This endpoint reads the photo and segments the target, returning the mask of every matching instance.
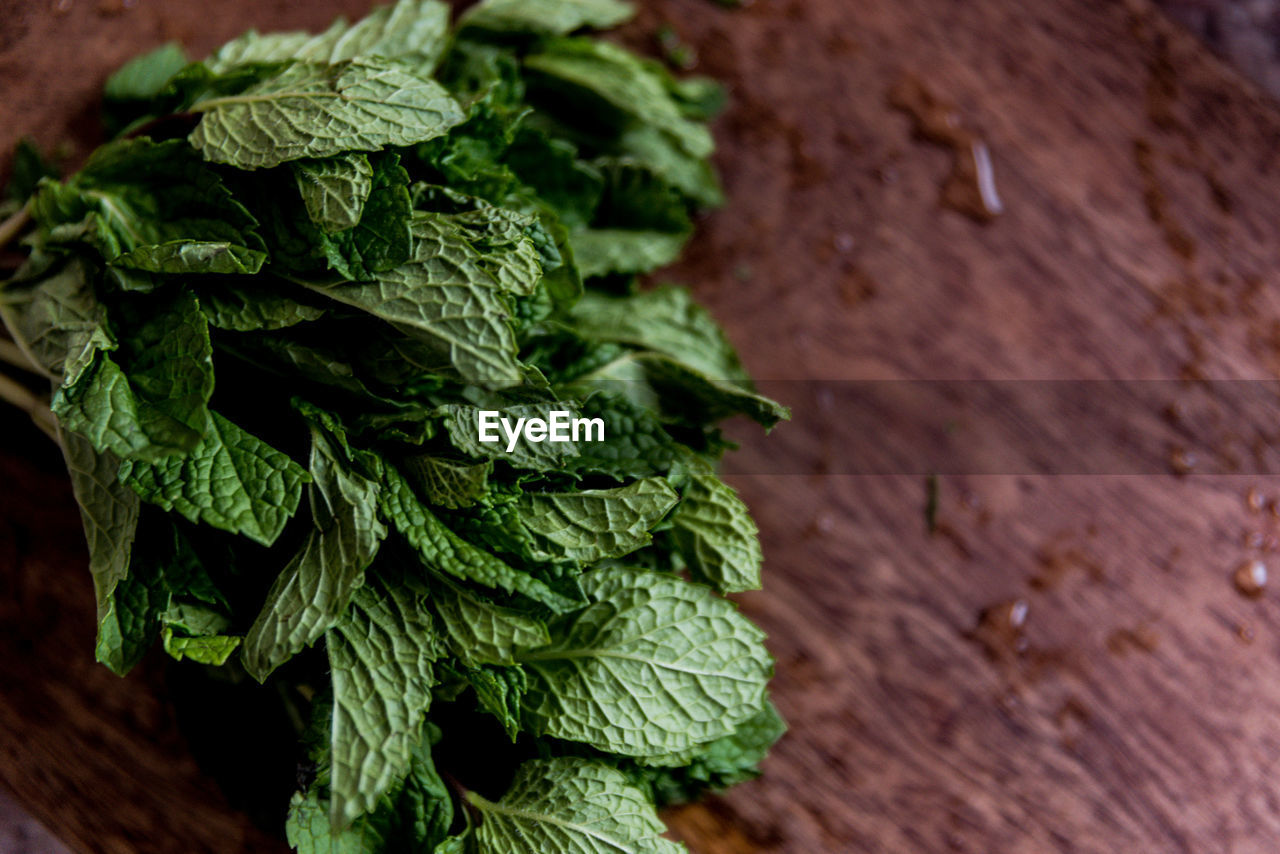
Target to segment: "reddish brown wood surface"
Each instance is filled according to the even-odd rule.
[[[728,326],[750,367],[763,378],[1187,378],[1168,403],[1212,413],[1215,403],[1202,378],[1273,378],[1280,363],[1280,111],[1141,1],[763,0],[732,14],[701,0],[650,2],[629,36],[639,44],[666,20],[700,51],[700,69],[731,82],[733,105],[719,126],[729,207],[708,219],[675,277],[691,283]],[[920,477],[843,477],[820,410],[802,410],[772,438],[749,437],[745,453],[826,454],[825,467],[735,478],[762,527],[769,590],[743,597],[744,608],[767,629],[778,660],[776,700],[793,727],[756,783],[670,815],[676,834],[698,852],[1271,852],[1280,840],[1280,610],[1273,596],[1242,598],[1230,576],[1243,559],[1270,556],[1280,520],[1248,508],[1245,495],[1280,496],[1280,479],[1255,477],[953,477],[940,480],[939,533],[926,535]],[[91,594],[69,491],[52,464],[11,452],[1,457],[0,780],[74,848],[85,851],[274,850],[222,801],[186,756],[152,669],[120,682],[91,664]],[[247,26],[320,25],[338,6],[224,2],[217,5],[75,3],[59,18],[43,3],[10,2],[0,25],[0,148],[28,128],[49,144],[91,125],[93,91],[106,70],[141,47],[176,36],[200,51]],[[910,118],[888,106],[888,92],[908,74],[917,75],[990,149],[1005,213],[986,226],[937,204],[953,152],[912,135]],[[1228,425],[1200,437],[1225,454],[1274,441],[1254,425]],[[1003,616],[1020,599],[1029,617],[1018,631]],[[5,436],[36,440],[9,420]]]

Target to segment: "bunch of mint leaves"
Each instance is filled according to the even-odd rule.
[[[693,214],[721,202],[707,122],[723,98],[714,82],[674,78],[660,64],[578,31],[621,24],[633,10],[619,0],[484,0],[453,24],[449,7],[435,0],[405,0],[319,34],[248,32],[197,63],[171,44],[128,63],[106,83],[105,120],[116,137],[61,183],[26,149],[16,163],[7,233],[21,236],[27,260],[0,291],[0,314],[27,369],[53,380],[48,409],[8,378],[0,392],[27,407],[62,445],[86,532],[98,605],[97,660],[123,675],[159,640],[166,653],[241,678],[276,681],[297,712],[304,785],[289,806],[286,835],[299,852],[670,852],[655,807],[749,778],[784,727],[765,691],[773,667],[761,633],[722,594],[759,588],[762,554],[748,509],[714,471],[728,444],[715,424],[740,413],[771,428],[787,411],[756,392],[716,322],[681,288],[637,289],[636,278],[676,259],[690,236]],[[477,441],[480,410],[521,418],[563,411],[606,423],[604,442],[491,444]],[[438,767],[432,751],[441,741],[484,746],[485,767]]]

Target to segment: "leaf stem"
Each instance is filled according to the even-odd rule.
[[[0,337],[0,360],[14,367],[29,373],[44,376],[43,372],[36,366],[22,349],[15,343],[6,338]]]
[[[0,223],[0,249],[2,249],[21,233],[31,220],[30,201],[28,200],[19,210]]]
[[[40,397],[23,385],[4,374],[0,373],[0,400],[7,402],[27,413],[35,424],[54,441],[58,441],[56,419],[48,405]]]

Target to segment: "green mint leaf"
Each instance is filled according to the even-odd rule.
[[[488,603],[455,585],[442,583],[434,590],[431,602],[448,638],[451,652],[468,667],[483,664],[514,665],[516,649],[520,647],[533,648],[550,644],[550,638],[545,624],[518,611]]]
[[[139,456],[149,458],[189,452],[191,444],[189,435],[184,431],[178,436],[148,435],[142,431],[138,401],[122,369],[101,348],[91,354],[88,364],[78,369],[75,376],[68,376],[52,398],[51,408],[63,429],[83,436],[99,451],[122,457]]]
[[[465,833],[449,837],[438,844],[433,850],[432,854],[467,854],[470,837],[470,832],[463,832]]]
[[[493,470],[492,462],[473,464],[422,455],[406,459],[402,466],[405,476],[428,504],[449,509],[458,509],[471,506],[484,499],[488,492],[488,480]]]
[[[214,389],[212,349],[207,322],[194,297],[188,290],[149,300],[150,312],[130,327],[120,352],[124,358],[130,386],[142,404],[139,411],[141,429],[150,436],[160,433],[177,437],[176,444],[192,449],[205,433],[209,415],[208,404]]]
[[[274,288],[260,279],[249,287],[243,287],[232,281],[219,281],[214,285],[197,290],[200,308],[210,326],[231,331],[246,332],[277,330],[320,319],[327,313],[325,308],[299,300],[296,294],[288,294],[281,288]]]
[[[307,211],[312,221],[325,232],[332,233],[350,229],[360,223],[365,204],[373,185],[373,170],[367,155],[351,153],[318,160],[298,160],[291,164],[295,180]]]
[[[682,492],[680,503],[672,517],[672,535],[694,578],[711,586],[723,593],[760,589],[762,557],[756,526],[746,506],[731,487],[713,475],[694,475]]]
[[[396,811],[402,826],[397,838],[393,838],[393,843],[398,843],[400,848],[392,850],[427,851],[444,842],[453,823],[454,809],[451,792],[436,769],[430,750],[431,745],[439,740],[440,732],[435,726],[427,725],[429,735],[421,739],[415,748],[409,771],[397,800]]]
[[[103,116],[113,139],[61,184],[30,147],[21,150],[7,206],[13,212],[29,197],[23,268],[0,288],[0,316],[25,355],[56,384],[52,401],[87,538],[99,609],[96,657],[122,674],[159,641],[169,657],[247,674],[273,683],[290,719],[302,727],[305,758],[285,834],[303,854],[673,852],[652,807],[751,777],[782,726],[764,691],[772,665],[759,633],[718,593],[759,586],[761,552],[746,507],[712,472],[729,444],[714,422],[741,412],[771,426],[787,410],[757,393],[720,329],[683,289],[632,290],[628,280],[674,259],[692,233],[695,213],[722,200],[707,124],[724,92],[606,42],[569,34],[622,21],[634,8],[622,0],[479,0],[450,28],[450,3],[401,0],[319,33],[247,33],[196,63],[170,44],[129,64],[108,81]],[[495,804],[476,794],[461,816],[430,754],[443,736],[451,762],[470,754],[493,766],[462,777],[481,792],[515,774],[510,792]],[[558,443],[562,414],[589,423],[587,437]],[[293,459],[308,434],[313,442],[306,470]],[[293,522],[305,487],[311,507]]]
[[[376,8],[369,15],[349,27],[341,17],[324,32],[315,36],[304,32],[285,32],[262,35],[253,30],[221,47],[207,63],[218,74],[239,65],[300,60],[331,64],[360,57],[376,56],[407,59],[428,71],[434,68],[446,47],[450,8],[437,0],[400,0],[395,5]]]
[[[661,397],[663,410],[674,416],[709,423],[743,413],[768,429],[791,416],[786,407],[747,388],[742,383],[710,377],[679,359],[651,353],[642,353],[634,356],[634,361]]]
[[[35,192],[41,180],[45,178],[58,178],[59,170],[42,155],[35,142],[29,137],[23,137],[15,146],[9,179],[5,189],[5,196],[14,203],[22,203]]]
[[[312,644],[337,622],[346,609],[387,532],[377,516],[377,484],[350,469],[322,431],[313,428],[310,469],[312,514],[315,530],[310,531],[301,549],[280,574],[267,595],[264,606],[246,636],[241,658],[248,673],[262,682],[270,672],[304,648]]]
[[[759,767],[771,748],[786,731],[786,724],[771,702],[767,702],[762,710],[739,726],[734,732],[689,753],[665,758],[670,762],[647,760],[648,766],[638,765],[627,774],[650,788],[656,803],[662,805],[692,801],[709,789],[722,789],[754,778],[760,774]]]
[[[519,499],[518,506],[523,524],[545,542],[551,553],[561,557],[588,563],[604,559],[621,557],[651,542],[650,531],[679,500],[677,493],[662,478],[648,478],[620,488],[581,490],[575,492],[526,494]]]
[[[572,310],[570,322],[578,334],[593,341],[613,342],[660,353],[681,361],[709,376],[718,379],[746,381],[747,377],[733,348],[719,326],[706,310],[694,302],[688,289],[667,286],[658,289],[621,297],[595,292],[587,292]]]
[[[688,202],[679,191],[653,171],[627,157],[601,157],[594,162],[604,177],[604,192],[592,223],[595,228],[636,231],[650,231],[688,236],[693,231]]]
[[[365,280],[398,267],[413,258],[413,236],[410,230],[411,204],[408,191],[409,176],[399,163],[399,156],[392,152],[371,158],[370,190],[357,224],[346,230],[323,236],[319,243],[330,266],[346,278]]]
[[[635,9],[632,4],[621,0],[484,0],[467,11],[460,20],[460,26],[500,32],[528,33],[542,35],[565,35],[583,28],[608,29],[624,23],[634,15]]]
[[[551,208],[566,227],[573,229],[583,228],[589,224],[601,200],[604,184],[600,169],[579,158],[577,147],[567,140],[556,138],[534,127],[520,126],[502,161],[508,165],[525,185],[531,188],[541,202]]]
[[[571,238],[574,254],[583,277],[587,278],[617,274],[636,274],[649,272],[672,263],[678,258],[688,239],[688,234],[624,229],[600,229],[591,228],[572,232]]]
[[[383,514],[413,548],[426,567],[445,576],[510,593],[518,593],[549,608],[556,613],[566,613],[581,604],[577,601],[555,590],[531,574],[512,567],[493,555],[468,543],[447,527],[418,500],[405,478],[391,466],[384,465],[380,501]]]
[[[358,818],[345,828],[336,829],[330,820],[331,805],[328,791],[329,763],[328,730],[331,726],[331,709],[323,701],[317,710],[323,717],[325,744],[312,752],[319,766],[317,778],[305,793],[299,792],[293,797],[285,830],[288,841],[301,854],[395,854],[399,852],[427,852],[446,841],[454,813],[452,796],[436,769],[430,747],[441,738],[439,730],[430,724],[423,726],[424,734],[413,748],[408,771],[403,781],[394,786],[373,811]]]
[[[727,735],[760,709],[773,663],[763,645],[763,633],[739,614],[732,602],[714,596],[710,590],[670,575],[619,568],[600,568],[582,575],[581,586],[593,604],[552,626],[553,643],[549,647],[520,653],[518,658],[531,676],[525,711],[530,730],[627,756],[643,756],[677,752]]]
[[[54,379],[69,372],[68,381],[74,382],[99,350],[115,349],[115,342],[108,329],[106,310],[96,297],[90,282],[93,274],[87,262],[81,257],[74,256],[57,262],[51,259],[41,266],[30,265],[4,285],[0,293],[0,317],[18,345],[33,363]]]
[[[435,683],[433,662],[442,652],[427,605],[428,590],[409,575],[396,573],[386,580],[374,579],[358,590],[347,614],[326,636],[333,684],[332,767],[330,788],[332,825],[336,828],[345,828],[359,816],[372,810],[381,798],[407,774]]]
[[[186,457],[169,457],[153,462],[125,460],[120,467],[120,479],[147,501],[167,511],[175,511],[189,520],[245,536],[264,545],[272,545],[296,510],[307,475],[297,463],[215,412],[211,414],[207,434]]]
[[[83,169],[64,184],[43,182],[32,201],[32,215],[52,244],[80,241],[93,245],[105,260],[141,270],[173,273],[256,272],[265,259],[254,218],[233,198],[216,172],[209,168],[180,139],[157,143],[145,138],[109,142],[90,157]]]
[[[604,441],[580,444],[578,455],[567,463],[574,471],[603,474],[622,480],[650,476],[668,471],[680,455],[681,447],[664,428],[651,410],[615,393],[601,392],[586,396],[581,408],[582,418],[601,418],[607,426]]]
[[[443,216],[419,213],[412,218],[413,254],[408,263],[379,275],[375,281],[308,285],[320,293],[393,323],[398,329],[431,345],[438,353],[437,366],[451,366],[464,381],[494,388],[520,383],[524,375],[517,359],[514,333],[509,319],[510,310],[494,279],[460,231]]]
[[[643,168],[665,185],[675,190],[694,206],[705,209],[716,208],[724,203],[724,195],[714,167],[707,157],[692,155],[673,137],[656,126],[639,124],[626,127],[616,138],[604,146],[604,150],[622,162]]]
[[[617,45],[589,38],[563,38],[548,42],[537,52],[525,58],[525,68],[532,73],[531,85],[537,84],[557,93],[568,92],[570,97],[594,96],[602,106],[641,124],[652,126],[669,135],[691,157],[706,158],[714,151],[714,145],[706,125],[685,118],[666,86],[664,72]]]
[[[146,101],[160,94],[171,79],[188,64],[188,59],[181,45],[175,42],[169,42],[149,52],[138,56],[121,67],[108,78],[104,87],[104,95],[107,101]]]
[[[478,430],[478,421],[481,410],[496,411],[513,426],[521,419],[539,418],[548,420],[552,411],[567,411],[570,418],[580,417],[574,404],[562,402],[521,404],[500,407],[481,407],[462,404],[448,404],[440,408],[450,441],[455,448],[468,456],[504,462],[515,468],[536,471],[552,471],[561,469],[567,461],[579,454],[579,442],[530,442],[521,438],[509,452],[509,440],[499,427],[499,442],[480,442]]]
[[[442,187],[418,184],[414,188],[414,204],[417,209],[447,214],[447,220],[458,228],[462,236],[475,251],[481,263],[503,291],[522,296],[530,296],[542,278],[544,269],[558,267],[562,261],[550,236],[542,227],[537,216],[497,207],[479,198],[464,195]]]
[[[224,664],[239,646],[242,639],[238,636],[217,635],[207,636],[185,636],[175,633],[173,629],[167,626],[162,629],[162,641],[164,650],[176,660],[188,659],[205,665],[220,666]]]
[[[438,137],[463,120],[462,111],[444,88],[412,67],[393,60],[372,58],[343,61],[333,66],[299,62],[235,95],[208,98],[193,105],[191,109],[204,115],[188,139],[206,159],[244,169],[268,168],[291,160],[327,157],[349,151],[375,151],[387,146],[404,146]]]
[[[708,424],[743,413],[768,429],[791,416],[786,407],[753,391],[742,382],[713,378],[678,359],[652,352],[631,352],[623,354],[570,384],[567,389],[578,394],[601,391],[622,396],[634,405],[659,411],[666,419],[696,424]]]
[[[380,810],[374,814],[360,818],[347,827],[336,831],[330,818],[331,804],[314,785],[308,791],[295,793],[290,803],[288,816],[285,826],[286,839],[298,854],[384,854],[387,850],[388,820]]]
[[[521,700],[527,687],[527,677],[520,667],[495,667],[481,666],[467,669],[466,676],[475,694],[479,708],[493,715],[501,724],[512,742],[516,742],[520,729],[520,712]]]
[[[140,660],[161,629],[164,617],[174,606],[175,597],[199,595],[214,599],[220,597],[200,559],[189,542],[168,519],[144,513],[135,538],[127,575],[119,580],[100,613],[96,651],[97,659],[118,674],[124,675]]]
[[[141,247],[117,256],[113,262],[117,266],[145,271],[165,273],[198,273],[251,274],[259,271],[267,258],[264,252],[225,242],[203,241],[174,241],[166,243]]]
[[[86,367],[75,375],[67,374],[53,401],[52,408],[65,428],[85,435],[99,451],[109,451],[123,458],[151,460],[192,451],[202,439],[209,420],[208,402],[214,389],[212,350],[206,321],[191,292],[182,291],[149,301],[146,314],[130,318],[124,345],[118,352],[124,367],[99,350]]]
[[[128,576],[132,551],[140,513],[140,502],[136,494],[118,481],[116,473],[120,462],[111,453],[98,453],[87,439],[73,433],[64,433],[61,438],[64,454],[89,547],[89,566],[97,599],[99,624],[116,619],[112,612],[119,609],[114,597],[117,587]],[[123,648],[123,642],[99,641],[99,658],[117,673],[126,672],[132,664],[133,654]]]
[[[100,610],[95,652],[96,659],[118,675],[126,675],[145,654],[160,627],[159,615],[169,605],[170,595],[161,578],[145,560],[134,560],[131,573],[120,581],[106,600],[104,609]]]
[[[683,846],[660,837],[665,828],[644,792],[630,783],[622,773],[601,763],[584,759],[566,757],[525,762],[520,768],[505,796],[495,804],[470,792],[468,799],[482,816],[474,835],[477,854],[517,854],[533,851],[575,854],[675,854],[685,850]]]

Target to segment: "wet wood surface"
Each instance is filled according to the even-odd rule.
[[[1169,412],[1215,412],[1213,379],[1273,379],[1280,364],[1280,110],[1143,1],[762,0],[733,13],[704,0],[649,2],[627,37],[642,45],[666,22],[699,51],[699,69],[731,82],[732,106],[718,124],[729,207],[707,218],[675,278],[690,283],[726,324],[754,373],[768,379],[1184,379],[1169,390]],[[1280,477],[1200,474],[1171,448],[1170,472],[1127,477],[949,476],[937,479],[935,530],[926,528],[927,481],[918,475],[847,477],[820,409],[804,409],[767,439],[744,431],[744,460],[772,455],[770,474],[734,477],[762,528],[768,591],[741,597],[744,609],[767,629],[778,663],[775,697],[792,728],[757,780],[707,803],[671,811],[673,831],[696,852],[1268,852],[1280,837],[1280,608],[1271,590],[1243,596],[1234,578],[1244,562],[1275,560],[1280,523],[1267,501],[1280,497]],[[124,681],[91,664],[92,597],[70,491],[49,454],[5,451],[0,464],[0,782],[75,851],[276,851],[227,804],[188,757],[153,661]],[[139,49],[173,37],[203,51],[247,26],[322,25],[341,4],[223,2],[217,8],[140,1],[135,5],[10,2],[0,22],[0,148],[28,129],[44,143],[91,141],[93,92],[107,70]],[[1002,213],[983,223],[967,203],[940,205],[965,152],[890,101],[912,79],[986,147]],[[1211,416],[1195,438],[1225,461],[1274,442],[1258,425],[1215,425]],[[34,444],[40,436],[8,418],[4,436]]]

